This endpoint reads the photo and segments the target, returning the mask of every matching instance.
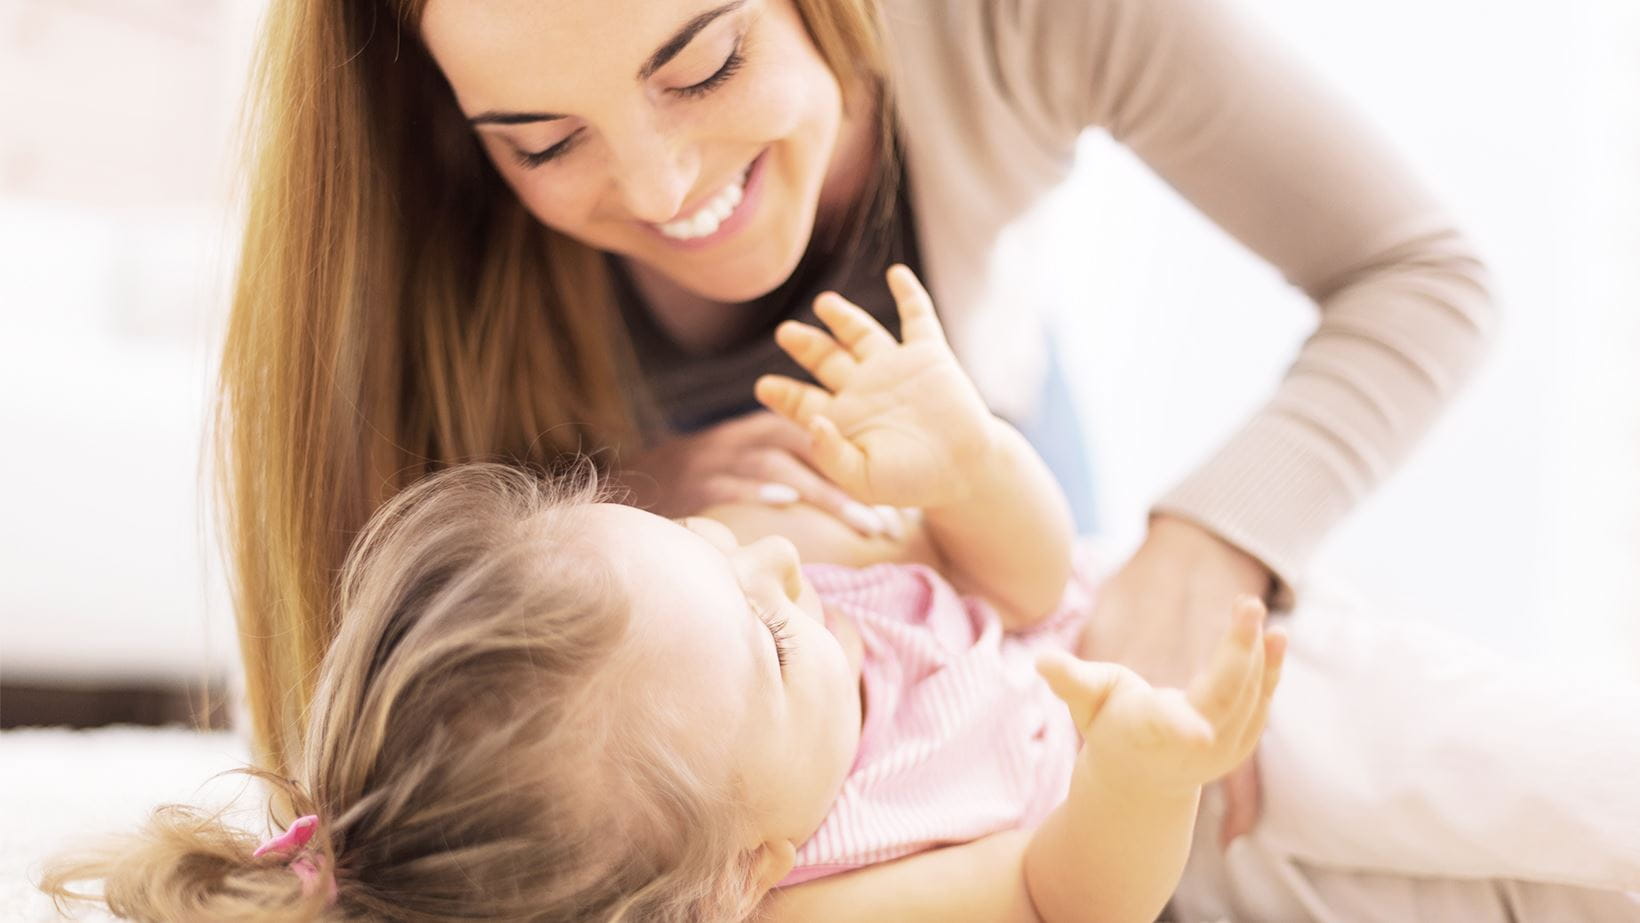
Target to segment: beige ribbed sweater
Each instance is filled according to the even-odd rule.
[[[957,352],[996,410],[1024,418],[1040,390],[1044,351],[1039,305],[1027,304],[1007,279],[1045,268],[996,265],[992,255],[999,234],[1068,174],[1081,132],[1101,128],[1134,152],[1193,205],[1277,269],[1319,307],[1319,322],[1271,399],[1201,466],[1159,500],[1155,508],[1196,521],[1262,560],[1281,578],[1284,603],[1317,542],[1402,460],[1476,364],[1495,319],[1485,268],[1438,204],[1356,115],[1224,0],[884,0],[899,120],[925,274]],[[1073,361],[1076,344],[1061,344]]]

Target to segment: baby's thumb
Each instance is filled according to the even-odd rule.
[[[812,450],[816,465],[827,477],[846,490],[859,496],[866,482],[865,474],[866,458],[861,450],[841,434],[835,423],[827,417],[817,414],[809,420],[809,431],[813,441]]]
[[[1051,649],[1039,654],[1035,666],[1054,693],[1067,704],[1078,728],[1086,728],[1102,708],[1111,692],[1120,681],[1126,668],[1114,663],[1086,661],[1060,650]]]

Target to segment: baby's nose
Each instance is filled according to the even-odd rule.
[[[800,567],[801,561],[795,546],[789,540],[779,536],[768,536],[754,543],[748,549],[756,554],[760,571],[773,577],[779,581],[787,598],[795,602],[801,595],[802,587]]]

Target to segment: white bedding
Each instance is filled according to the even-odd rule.
[[[238,776],[208,781],[213,774],[245,765],[247,747],[237,736],[226,732],[194,732],[179,728],[114,727],[94,730],[28,729],[0,732],[0,917],[7,921],[61,920],[49,900],[34,887],[42,860],[65,844],[110,832],[133,829],[158,803],[183,801],[208,807],[231,806],[228,818],[254,831],[264,829],[258,790]],[[81,910],[74,919],[107,920],[108,915]]]
[[[1419,623],[1366,616],[1349,599],[1311,589],[1304,607],[1287,621],[1290,639],[1282,695],[1275,700],[1258,756],[1265,789],[1261,822],[1222,857],[1226,869],[1192,859],[1180,888],[1178,910],[1188,919],[1442,920],[1467,923],[1504,919],[1640,921],[1640,833],[1635,828],[1640,741],[1631,732],[1640,718],[1640,685],[1535,669]],[[42,859],[77,838],[134,828],[156,804],[177,800],[210,808],[231,804],[227,819],[257,833],[266,830],[260,786],[236,776],[207,781],[214,774],[245,765],[247,747],[235,734],[113,727],[94,731],[28,730],[0,733],[0,916],[7,920],[58,920],[48,900],[31,887]],[[1214,819],[1204,812],[1197,853],[1216,858]],[[1514,889],[1505,907],[1489,879],[1539,883]],[[1462,910],[1434,911],[1436,899],[1463,899]]]

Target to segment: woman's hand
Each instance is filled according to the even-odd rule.
[[[948,346],[929,295],[908,267],[896,265],[886,274],[899,311],[903,342],[897,341],[873,316],[835,292],[818,296],[813,309],[826,330],[792,320],[776,329],[776,343],[819,382],[818,386],[775,374],[757,380],[755,394],[764,405],[810,432],[817,467],[839,485],[870,502],[903,507],[936,508],[966,499],[975,474],[985,474],[999,438],[999,424]]]
[[[620,474],[620,482],[633,491],[636,504],[661,516],[674,517],[693,515],[713,506],[735,503],[759,503],[772,506],[784,506],[803,501],[836,517],[867,537],[893,534],[903,526],[897,510],[876,510],[857,501],[817,471],[810,454],[810,437],[802,428],[770,412],[755,412],[654,446],[629,462]]]
[[[1154,687],[1132,670],[1119,664],[1083,661],[1056,650],[1043,653],[1037,666],[1057,696],[1066,702],[1084,738],[1081,758],[1094,761],[1097,774],[1148,790],[1192,790],[1224,775],[1249,757],[1264,726],[1271,697],[1278,682],[1287,642],[1280,629],[1264,630],[1265,607],[1256,597],[1242,595],[1233,603],[1228,630],[1220,616],[1218,638],[1206,667],[1194,676],[1185,689]]]
[[[1097,606],[1085,629],[1078,652],[1085,659],[1111,661],[1128,666],[1154,684],[1179,686],[1207,661],[1219,637],[1224,607],[1240,595],[1267,596],[1273,575],[1255,559],[1191,522],[1160,514],[1153,517],[1146,540],[1130,560],[1102,587]],[[1220,835],[1221,847],[1252,828],[1259,817],[1261,794],[1255,756],[1233,770],[1222,782],[1227,812]]]

